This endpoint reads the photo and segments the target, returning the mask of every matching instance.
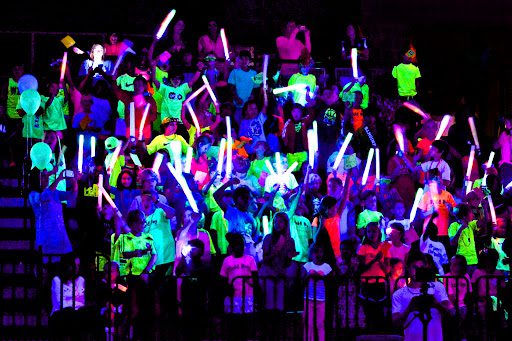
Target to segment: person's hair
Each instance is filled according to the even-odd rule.
[[[435,178],[440,179],[441,175],[440,170],[437,168],[433,168],[428,170],[427,169],[426,175],[426,179],[429,180],[434,180]]]
[[[371,196],[376,196],[376,192],[373,190],[364,190],[359,196],[361,202],[363,202]]]
[[[209,136],[201,134],[199,137],[198,136],[194,142],[194,147],[196,150],[199,149],[200,146],[206,144],[213,144],[212,140]]]
[[[452,255],[451,261],[459,261],[460,265],[462,268],[462,273],[465,274],[467,273],[467,268],[468,266],[466,258],[462,255],[457,254],[453,256]]]
[[[154,180],[158,182],[158,177],[156,173],[153,170],[149,168],[145,168],[140,172],[138,176],[140,186],[141,184],[141,187],[143,183],[148,180]]]
[[[393,222],[390,226],[391,228],[396,230],[400,232],[400,241],[403,243],[405,243],[405,230],[404,225],[398,222]]]
[[[75,280],[78,276],[78,270],[75,261],[78,257],[75,253],[72,252],[62,256],[59,266],[59,277],[61,280],[61,284],[71,280]]]
[[[309,253],[309,259],[312,259],[312,255],[317,252],[321,250],[324,250],[323,246],[319,243],[314,243],[310,246]]]
[[[255,104],[257,106],[258,110],[259,111],[260,111],[260,107],[258,102],[257,101],[253,99],[248,99],[244,104],[242,108],[242,118],[245,118],[248,106],[252,104]]]
[[[483,248],[478,254],[478,268],[483,269],[493,269],[495,270],[498,263],[499,257],[498,251],[494,249],[488,248]]]
[[[242,235],[238,233],[228,232],[225,237],[229,244],[229,246],[232,252],[234,257],[239,258],[243,256],[244,252],[245,242],[244,244],[244,239]]]
[[[429,238],[434,241],[437,241],[438,232],[438,228],[436,224],[433,221],[437,212],[435,212],[429,219],[429,221],[425,228],[425,231],[423,236],[422,239],[424,241],[428,238]]]
[[[249,199],[251,194],[251,191],[249,187],[245,185],[242,185],[238,187],[233,191],[233,198],[236,202],[239,198],[248,199]]]
[[[315,181],[320,180],[321,182],[321,178],[318,174],[314,173],[310,173],[308,179],[307,178],[307,183],[309,184]]]
[[[454,210],[454,213],[457,219],[461,220],[465,218],[472,210],[468,203],[462,202],[457,205]]]
[[[361,245],[367,245],[371,243],[367,235],[370,226],[371,227],[376,227],[378,231],[378,241],[380,242],[382,239],[382,232],[377,222],[370,222],[366,225],[364,235]]]
[[[390,267],[392,267],[397,264],[401,263],[405,265],[403,260],[399,258],[393,257],[389,260]]]
[[[250,59],[251,57],[251,55],[249,51],[244,49],[245,50],[241,50],[239,53],[239,54],[240,59],[242,57],[246,57]]]
[[[134,210],[132,210],[128,212],[128,214],[126,218],[126,222],[129,227],[133,226],[133,224],[145,220],[145,215],[142,210],[138,209]]]
[[[188,244],[192,247],[198,248],[202,250],[201,254],[203,254],[205,249],[205,245],[203,241],[197,238],[188,241]]]
[[[444,157],[448,151],[448,145],[446,141],[442,140],[438,139],[440,140],[434,140],[431,145],[434,147],[436,147],[442,155],[442,157]]]
[[[133,172],[129,169],[124,168],[120,173],[117,179],[116,185],[118,189],[135,189],[136,187],[136,178]],[[130,185],[131,186],[127,188],[123,187],[121,179],[122,179],[123,174],[128,174],[132,180]]]
[[[340,187],[344,186],[343,185],[343,181],[340,178],[336,177],[332,177],[327,181],[329,182],[333,182]]]
[[[321,207],[327,210],[328,210],[335,206],[337,202],[336,198],[333,197],[329,195],[325,195],[321,201]]]
[[[102,44],[98,44],[97,43],[93,44],[89,53],[89,56],[92,60],[94,57],[94,55],[93,50],[97,47],[101,47],[103,50],[102,60],[104,60],[105,56],[105,49],[103,45]]]
[[[281,235],[281,233],[286,237],[290,237],[290,221],[288,216],[286,212],[281,211],[281,212],[276,213],[274,217],[273,218],[273,226],[271,234],[272,236],[272,244],[274,244],[278,242]],[[277,218],[282,218],[286,221],[287,225],[287,226],[284,231],[280,232],[279,233],[275,227],[276,222],[277,224]]]
[[[407,263],[406,265],[408,269],[414,262],[421,261],[425,263],[425,265],[427,265],[429,261],[427,259],[426,254],[425,254],[418,250],[411,250],[408,255],[407,258]]]

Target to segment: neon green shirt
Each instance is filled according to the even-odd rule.
[[[225,255],[227,254],[228,243],[225,237],[228,230],[228,222],[224,217],[224,213],[221,209],[213,214],[211,224],[211,230],[215,230],[217,233],[217,242],[220,254]]]
[[[169,153],[171,161],[173,158],[172,150],[170,150],[170,145],[171,141],[179,141],[181,144],[181,150],[183,155],[186,155],[187,150],[189,146],[182,136],[175,134],[167,136],[162,134],[155,137],[147,147],[147,150],[149,155],[153,154],[158,151],[165,150]]]
[[[312,74],[304,75],[300,73],[296,73],[291,76],[289,80],[288,85],[305,84],[309,86],[311,93],[314,93],[316,89],[316,76]],[[293,100],[295,103],[299,103],[306,106],[306,93],[303,91],[293,91]]]
[[[152,214],[146,216],[146,222],[144,232],[151,235],[153,237],[157,258],[154,266],[158,265],[170,263],[174,261],[176,252],[175,249],[175,241],[171,229],[170,220],[168,219],[164,210],[158,207]]]
[[[187,95],[191,92],[191,90],[188,83],[184,83],[177,87],[168,86],[163,83],[160,83],[160,87],[158,91],[162,97],[161,114],[161,120],[167,117],[178,119],[181,123],[181,115],[182,105],[185,100]]]
[[[21,108],[20,104],[19,106],[20,95],[17,82],[11,78],[9,78],[8,83],[7,97],[6,110],[7,115],[11,118],[16,119],[22,118],[18,114],[17,109]]]
[[[120,263],[120,275],[125,276],[130,274],[135,275],[140,275],[145,269],[151,259],[152,255],[156,254],[153,238],[150,234],[144,233],[137,237],[131,233],[121,234],[115,243],[114,242],[112,259]],[[138,250],[148,250],[148,252],[142,256],[128,259],[124,258],[123,253]]]
[[[49,107],[47,108],[42,116],[43,118],[43,130],[61,131],[67,129],[65,118],[64,106],[65,104],[64,97],[56,96],[53,100]],[[44,109],[49,98],[41,95],[41,107]]]
[[[392,76],[397,79],[398,88],[398,92],[400,96],[414,96],[417,94],[416,83],[415,84],[416,79],[421,77],[421,75],[418,67],[411,63],[407,64],[401,63],[393,68],[392,72]]]
[[[461,255],[465,257],[468,265],[474,265],[478,264],[478,257],[477,255],[474,237],[474,231],[478,230],[477,221],[473,220],[474,221],[469,222],[467,228],[464,228],[459,237],[456,254]],[[448,236],[451,238],[456,235],[457,232],[461,226],[461,223],[457,222],[454,222],[450,224],[448,231]]]
[[[358,215],[356,225],[357,229],[365,228],[369,222],[375,222],[377,223],[383,218],[383,214],[377,211],[373,211],[366,209],[365,209]]]

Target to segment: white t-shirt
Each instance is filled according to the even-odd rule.
[[[420,295],[420,289],[406,286],[394,292],[392,298],[392,313],[402,313],[408,306],[412,298]],[[405,321],[404,326],[407,326],[404,331],[404,341],[415,341],[423,339],[423,325],[416,312],[411,312]],[[430,309],[432,318],[428,325],[427,334],[427,340],[436,341],[443,340],[442,327],[442,320],[441,313],[435,308]],[[435,300],[440,303],[449,300],[444,285],[439,282],[430,282],[428,293],[433,295]]]
[[[439,161],[428,161],[421,164],[421,168],[423,172],[427,172],[429,170],[437,168],[439,171],[441,175],[441,179],[443,180],[450,181],[451,179],[451,170],[447,162],[442,159]]]
[[[52,303],[52,314],[56,311],[69,307],[73,307],[73,304],[75,310],[80,308],[85,305],[85,280],[82,276],[78,276],[75,280],[74,289],[74,304],[73,301],[73,284],[69,282],[62,284],[62,304],[61,301],[61,279],[57,276],[55,276],[52,281],[51,291]]]
[[[443,265],[449,262],[445,247],[441,242],[437,242],[433,241],[428,238],[425,242],[420,236],[420,251],[423,253],[432,255],[434,261],[438,269],[438,275],[444,275]]]

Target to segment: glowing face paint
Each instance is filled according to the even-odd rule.
[[[224,138],[222,138],[220,142],[219,152],[218,154],[217,173],[220,175],[222,172],[224,160],[224,151],[226,147],[226,139]]]
[[[102,209],[102,198],[103,196],[101,190],[103,187],[103,174],[99,174],[98,179],[98,185],[97,183],[98,189],[98,198],[97,204],[98,208]]]
[[[62,60],[61,68],[60,73],[60,85],[62,86],[64,79],[67,62],[67,52],[64,52]]]
[[[140,125],[139,130],[139,139],[140,141],[144,140],[144,135],[143,133],[145,124],[150,107],[150,105],[148,102],[145,107]]]
[[[135,106],[134,102],[130,102],[129,106],[130,114],[130,122],[129,126],[130,138],[135,137]]]
[[[357,48],[352,48],[351,51],[351,61],[353,78],[359,78],[358,71],[358,66],[357,57],[358,51],[357,53]]]
[[[429,115],[424,112],[418,107],[411,103],[406,101],[402,105],[421,116],[425,119],[429,118]]]
[[[367,182],[371,165],[371,164],[373,160],[374,152],[375,152],[374,148],[371,148],[369,151],[367,158],[367,162],[366,163],[365,168],[362,179],[362,186],[365,186]]]
[[[162,39],[161,38],[165,32],[171,21],[175,15],[176,11],[175,9],[172,9],[167,15],[165,19],[162,22],[160,26],[158,31],[155,36],[156,40]]]
[[[337,170],[339,166],[347,148],[350,142],[353,135],[351,132],[349,132],[346,137],[339,151],[334,163],[333,168],[335,170]]]
[[[443,135],[450,121],[451,117],[450,115],[444,115],[439,127],[435,140],[439,140]]]
[[[193,154],[193,148],[189,146],[188,145],[186,156],[186,160],[184,170],[185,173],[190,173],[191,171],[191,165]]]
[[[226,61],[230,60],[229,55],[229,50],[226,36],[224,27],[223,29],[222,27],[220,30],[220,35],[223,46],[224,52],[225,57]]]
[[[185,195],[192,209],[195,213],[199,213],[199,209],[186,180],[185,179],[182,174],[177,172],[172,165],[168,161],[167,166],[171,173],[175,178],[181,187],[181,188]]]
[[[84,135],[79,134],[79,141],[78,158],[78,162],[77,167],[79,172],[82,173],[83,167],[83,155],[84,139]]]
[[[468,117],[468,121],[471,131],[476,147],[479,151],[480,147],[480,146],[476,129],[473,117]]]
[[[95,157],[96,147],[96,138],[95,136],[91,136],[90,139],[91,156],[91,158],[93,158]]]
[[[423,195],[423,188],[418,188],[417,192],[416,193],[415,198],[412,209],[411,210],[409,220],[411,224],[414,221],[416,214],[418,206]]]
[[[186,106],[192,118],[194,125],[196,128],[196,136],[199,137],[201,133],[201,128],[198,121],[197,117],[190,103],[188,103],[187,101]]]

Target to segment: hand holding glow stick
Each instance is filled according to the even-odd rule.
[[[84,143],[84,135],[80,134],[79,137],[79,141],[78,158],[78,162],[77,167],[79,172],[82,173],[83,167],[83,155],[84,149],[83,151]]]
[[[444,115],[439,127],[439,129],[435,138],[435,140],[439,140],[443,135],[450,121],[451,117],[450,115]]]
[[[362,186],[365,186],[367,182],[371,165],[373,160],[374,152],[375,152],[374,148],[371,148],[369,151],[365,168],[362,179]]]
[[[480,150],[480,146],[476,129],[474,119],[474,117],[470,116],[469,118],[468,116],[468,121],[471,131],[473,137],[477,150]]]
[[[339,151],[334,163],[333,168],[336,171],[338,168],[344,155],[349,143],[350,143],[351,139],[353,135],[350,131],[345,138],[345,139]]]
[[[402,105],[421,116],[425,119],[431,118],[430,117],[427,113],[423,112],[420,108],[415,105],[411,103],[406,101]]]
[[[67,64],[67,52],[64,52],[62,60],[61,68],[60,73],[60,77],[59,84],[61,88],[63,85],[64,78]]]
[[[352,48],[351,51],[351,60],[353,79],[359,78],[358,72],[358,68],[357,55],[358,55],[357,48]]]
[[[107,201],[114,210],[119,217],[122,218],[122,216],[121,212],[120,212],[110,196],[102,186],[99,190],[101,194],[99,195],[103,195]]]
[[[102,198],[103,196],[101,190],[103,187],[103,174],[99,174],[98,179],[98,185],[97,183],[98,189],[98,200],[97,205],[100,210],[102,207]]]
[[[194,125],[196,128],[196,136],[199,137],[201,133],[201,128],[198,121],[197,117],[190,103],[188,102],[187,101],[186,106],[192,118]]]
[[[202,79],[206,87],[207,91],[208,91],[213,102],[216,108],[219,109],[219,103],[213,90],[206,76],[207,75],[202,75]]]
[[[226,142],[227,142],[225,138],[222,138],[220,142],[219,151],[218,153],[217,172],[219,175],[222,174],[223,165],[224,161],[224,152],[226,148]]]
[[[412,209],[411,210],[409,220],[411,224],[414,221],[416,214],[418,206],[423,195],[423,188],[418,188],[417,192],[416,193]]]
[[[192,209],[195,213],[199,213],[199,209],[186,180],[183,176],[183,175],[177,172],[171,164],[172,163],[168,162],[167,166],[171,173],[175,178],[181,187]]]
[[[188,146],[186,155],[186,159],[185,166],[183,171],[186,173],[190,173],[191,171],[191,165],[193,154],[193,148],[189,146]]]
[[[145,124],[148,114],[150,108],[150,104],[148,102],[145,107],[140,125],[139,130],[139,141],[145,140],[144,139],[144,128]]]
[[[229,51],[227,40],[224,27],[223,29],[222,27],[220,30],[220,35],[224,51],[224,53],[226,61],[228,61],[230,60]]]
[[[162,22],[155,36],[156,40],[160,40],[163,35],[165,32],[171,21],[175,15],[176,11],[175,9],[172,9],[167,15],[165,19]]]

